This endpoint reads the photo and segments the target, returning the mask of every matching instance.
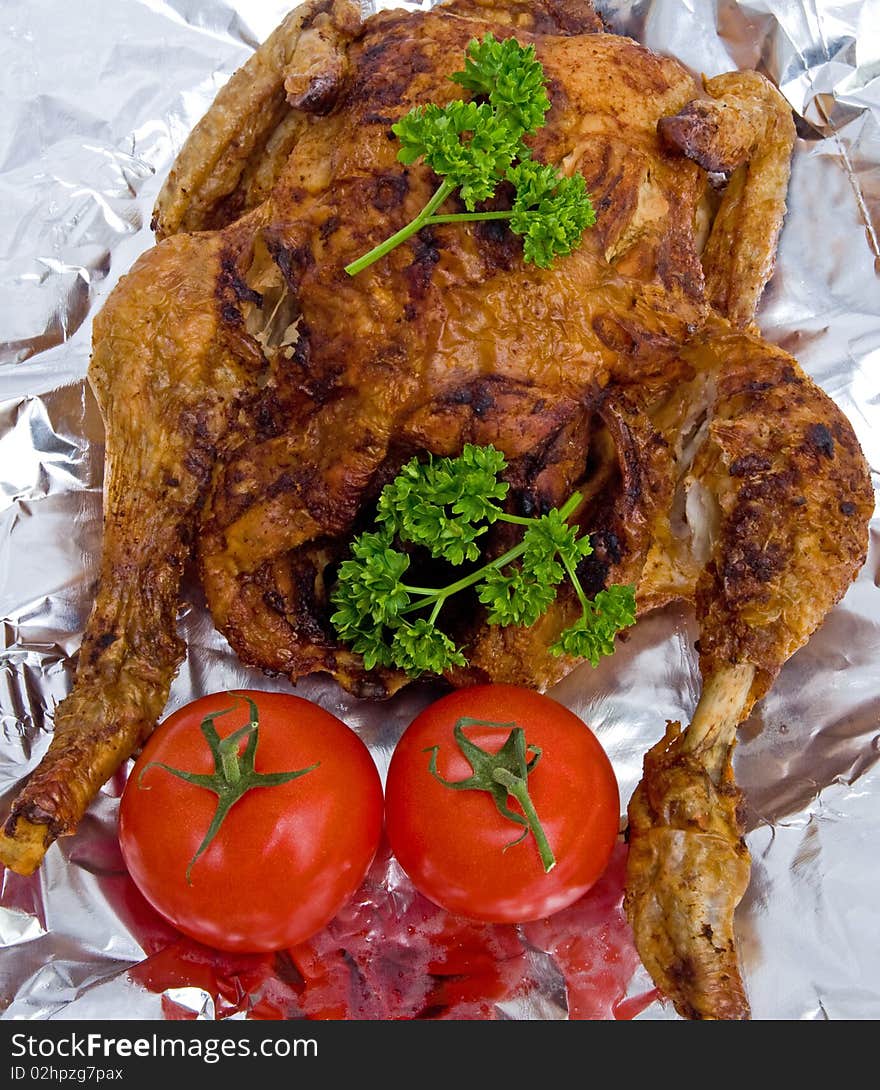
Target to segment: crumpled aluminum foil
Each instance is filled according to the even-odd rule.
[[[102,425],[85,380],[92,319],[121,274],[152,241],[149,213],[173,156],[223,83],[292,6],[280,0],[87,0],[72,6],[47,0],[5,0],[1,73],[5,108],[0,119],[0,336],[0,610],[4,635],[0,661],[0,790],[7,801],[48,745],[54,707],[70,688],[74,655],[92,600],[101,540]],[[880,826],[880,517],[874,517],[868,564],[812,641],[794,656],[740,733],[735,772],[747,795],[752,882],[737,917],[745,977],[755,1019],[872,1019],[880,1016],[880,870],[873,865]],[[880,442],[880,0],[634,0],[598,4],[609,25],[709,76],[738,67],[758,67],[778,84],[800,119],[787,216],[775,271],[758,315],[765,335],[790,351],[850,416],[878,481]],[[0,903],[0,1008],[5,1019],[161,1019],[172,1009],[194,1019],[219,1017],[214,997],[196,977],[155,992],[135,983],[128,971],[146,957],[131,920],[114,837],[124,771],[105,787],[77,834],[52,847],[37,877],[4,874]],[[640,777],[642,756],[670,719],[688,720],[699,692],[692,616],[674,607],[643,620],[614,659],[575,671],[552,692],[593,726],[615,765],[624,806]],[[214,629],[193,587],[180,619],[190,652],[172,688],[168,711],[203,693],[229,687],[273,688],[276,683],[239,665]],[[376,710],[316,681],[297,689],[342,717],[368,741],[383,772],[399,732],[430,694],[420,689]],[[563,1018],[568,1015],[552,960],[536,958],[531,1004],[498,1012],[505,1018]],[[654,1000],[637,1017],[675,1020],[670,1007]],[[635,970],[632,994],[651,988],[642,969]]]

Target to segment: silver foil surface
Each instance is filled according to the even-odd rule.
[[[153,202],[175,154],[222,84],[287,13],[284,0],[5,0],[0,8],[2,111],[0,115],[0,545],[0,790],[6,803],[49,744],[54,707],[70,688],[79,640],[91,605],[101,542],[102,425],[86,381],[92,319],[120,276],[153,241],[149,226]],[[735,773],[747,796],[752,882],[737,916],[744,974],[755,1020],[880,1018],[880,589],[880,512],[872,522],[870,553],[859,578],[813,639],[793,657],[740,733]],[[848,414],[880,485],[880,0],[610,0],[598,5],[610,26],[711,76],[737,67],[759,68],[781,88],[799,119],[789,204],[774,275],[758,314],[765,336],[789,350]],[[245,971],[218,987],[203,963],[184,962],[172,981],[137,971],[175,937],[155,921],[145,925],[117,850],[115,824],[125,769],[101,793],[76,835],[54,844],[37,876],[4,875],[0,900],[0,1008],[4,1019],[212,1018],[257,1016],[272,982],[263,978],[251,997]],[[641,774],[642,757],[670,719],[689,720],[699,690],[693,617],[676,607],[646,618],[612,659],[576,670],[551,692],[589,722],[614,762],[624,807]],[[287,688],[240,665],[210,623],[196,587],[189,587],[179,622],[190,652],[171,690],[167,712],[204,693],[230,687]],[[345,719],[368,742],[383,775],[396,738],[432,693],[415,689],[380,707],[356,701],[328,683],[309,680],[296,689]],[[574,1016],[555,954],[536,944],[514,999],[489,1000],[492,1017],[550,1019]],[[671,1007],[652,998],[646,973],[634,964],[627,987],[640,1019],[675,1020]],[[405,897],[403,879],[391,864],[382,875],[382,892],[392,907]],[[371,938],[389,942],[380,911]]]

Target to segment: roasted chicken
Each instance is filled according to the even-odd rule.
[[[850,423],[789,355],[761,339],[753,321],[782,225],[794,128],[787,103],[761,75],[742,71],[699,82],[679,62],[605,31],[587,0],[452,0],[429,11],[380,13],[362,22],[358,3],[311,0],[295,10],[224,88],[177,158],[155,208],[156,245],[123,278],[96,319],[90,377],[107,429],[105,529],[99,589],[81,648],[73,692],[56,708],[53,744],[12,805],[0,839],[0,860],[22,873],[32,872],[55,837],[72,832],[99,788],[141,745],[160,717],[184,649],[174,629],[182,570],[194,552],[212,617],[242,661],[291,679],[324,672],[364,699],[388,696],[407,681],[392,669],[373,669],[339,642],[329,621],[328,590],[335,568],[382,487],[412,454],[456,454],[465,442],[493,443],[507,455],[512,508],[527,514],[558,504],[576,488],[584,497],[576,519],[595,544],[578,575],[593,593],[610,583],[634,583],[641,614],[676,599],[693,603],[698,618],[703,693],[690,727],[673,724],[645,759],[644,777],[630,802],[627,910],[644,964],[684,1018],[746,1018],[750,1012],[738,963],[732,916],[750,875],[731,759],[738,725],[843,594],[864,561],[873,500],[867,468]],[[520,240],[496,222],[429,227],[355,277],[344,266],[412,219],[438,184],[426,165],[401,166],[391,125],[414,105],[461,97],[451,79],[470,41],[491,32],[533,44],[548,78],[551,112],[530,143],[536,159],[585,174],[598,219],[576,250],[547,270],[524,264]],[[489,679],[549,688],[577,663],[546,650],[579,607],[562,591],[552,608],[531,628],[489,627],[474,604],[457,621],[469,665],[449,673],[453,686]]]

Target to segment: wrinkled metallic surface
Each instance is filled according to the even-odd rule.
[[[100,543],[102,427],[85,379],[92,318],[121,274],[151,243],[150,210],[175,153],[220,86],[292,6],[279,0],[81,0],[6,0],[0,10],[3,112],[0,116],[0,584],[0,792],[6,802],[47,746],[54,706],[71,686],[71,665],[92,599]],[[875,865],[880,834],[880,515],[873,520],[870,556],[858,580],[815,638],[792,659],[740,734],[735,770],[747,796],[753,881],[737,916],[746,982],[755,1019],[880,1019],[880,869]],[[880,0],[636,0],[599,4],[610,25],[710,76],[735,67],[759,67],[779,85],[800,118],[787,218],[775,273],[758,315],[765,335],[790,351],[850,416],[880,485]],[[132,983],[126,973],[145,956],[131,927],[114,833],[122,773],[102,791],[77,834],[52,847],[37,877],[4,874],[0,903],[0,1006],[3,1018],[163,1018],[162,997]],[[628,644],[596,670],[580,668],[552,692],[593,726],[615,765],[624,806],[639,778],[643,752],[662,735],[666,718],[688,720],[698,694],[693,620],[684,610],[672,609],[642,621]],[[228,687],[286,688],[237,664],[205,613],[197,588],[190,586],[180,625],[190,653],[172,688],[168,712],[200,694]],[[297,689],[341,716],[369,742],[383,774],[395,739],[430,693],[408,692],[380,709],[355,701],[332,686],[310,681]],[[505,1017],[566,1017],[552,960],[535,958],[537,989],[526,1006],[502,1012]],[[180,981],[164,998],[191,1017],[216,1018],[213,999],[197,982]],[[673,1020],[671,1009],[654,1002],[639,1017]],[[630,993],[649,987],[638,970]]]

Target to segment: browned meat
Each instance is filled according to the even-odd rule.
[[[327,577],[384,482],[414,453],[456,454],[464,442],[494,443],[508,456],[513,499],[525,512],[558,502],[577,486],[585,496],[577,517],[597,545],[581,574],[589,590],[631,580],[642,612],[678,597],[695,604],[705,688],[692,725],[651,750],[631,807],[628,909],[644,962],[684,1016],[727,1018],[749,1014],[736,963],[732,916],[749,876],[730,761],[737,725],[845,590],[864,560],[873,499],[865,463],[846,418],[788,355],[762,341],[754,329],[755,306],[772,268],[783,211],[794,125],[781,95],[753,72],[697,83],[681,64],[602,30],[592,6],[581,0],[457,0],[426,13],[384,12],[361,25],[357,3],[314,0],[297,9],[222,91],[176,161],[157,204],[154,225],[160,241],[118,286],[96,322],[91,376],[107,425],[108,470],[101,581],[70,697],[59,706],[51,750],[14,803],[0,839],[1,861],[28,874],[57,836],[73,831],[100,785],[142,742],[160,715],[183,650],[174,629],[183,561],[195,550],[212,617],[244,661],[290,677],[326,672],[363,697],[390,695],[406,680],[392,670],[371,671],[335,638],[328,616]],[[548,76],[552,109],[532,144],[537,158],[586,175],[598,221],[575,252],[548,271],[523,264],[520,242],[496,224],[435,225],[352,279],[343,267],[415,216],[437,184],[424,165],[400,166],[390,128],[413,104],[450,101],[466,43],[490,30],[534,44]],[[449,676],[456,686],[488,678],[547,688],[575,663],[549,656],[547,643],[571,618],[575,602],[564,595],[532,629],[492,629],[477,612],[461,621],[470,666]],[[729,175],[719,204],[710,171]]]

